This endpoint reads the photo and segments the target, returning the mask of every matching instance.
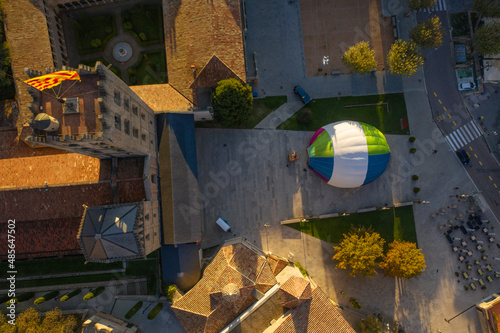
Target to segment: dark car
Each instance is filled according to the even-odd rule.
[[[294,93],[295,93],[300,96],[304,104],[310,103],[311,99],[307,93],[305,92],[301,86],[298,85],[294,87]]]
[[[457,151],[456,153],[460,160],[464,165],[468,165],[470,161],[470,159],[465,150],[460,150],[462,151]]]

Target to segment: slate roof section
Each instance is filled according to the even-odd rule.
[[[198,200],[200,196],[198,179],[196,149],[194,130],[194,117],[192,113],[186,114],[169,113],[157,115],[157,131],[159,146],[159,167],[163,231],[165,244],[181,244],[201,241],[201,218]]]
[[[131,89],[150,107],[156,112],[166,111],[173,112],[184,112],[188,111],[192,104],[189,100],[173,87],[169,84],[158,84],[154,85],[150,85],[130,86]]]
[[[310,282],[304,279],[295,276],[291,276],[280,288],[281,301],[283,306],[292,309],[296,308],[306,301],[311,299],[312,295]]]
[[[266,259],[240,242],[235,244],[222,247],[213,260],[206,268],[202,278],[189,292],[173,304],[172,309],[188,333],[214,333],[219,331],[257,300],[252,295],[252,290],[257,289],[263,293],[267,292],[277,282]],[[229,298],[226,294],[233,294]]]
[[[217,56],[237,77],[244,81],[246,77],[245,72],[245,62],[243,45],[242,24],[240,9],[240,0],[185,1],[169,0],[163,0],[164,16],[164,26],[166,46],[166,55],[168,67],[168,82],[190,101],[196,100],[190,87],[202,68],[206,66],[213,56]],[[197,71],[193,72],[192,64]]]
[[[141,203],[130,203],[132,204],[112,205],[93,207],[86,207],[85,209],[77,238],[82,248],[82,251],[87,261],[92,261],[105,262],[134,259],[142,257],[141,246],[138,239],[138,227],[142,213],[142,207]]]

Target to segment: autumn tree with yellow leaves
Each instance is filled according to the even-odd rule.
[[[377,67],[377,63],[374,56],[375,52],[372,48],[371,50],[369,43],[365,41],[361,41],[348,49],[344,54],[342,58],[342,62],[350,67],[355,73],[365,74],[370,72]]]
[[[407,279],[415,277],[421,274],[424,269],[426,268],[424,256],[420,249],[417,248],[415,243],[395,240],[393,243],[389,244],[389,250],[383,259],[380,265],[380,268],[384,269],[384,274],[393,277],[401,277]]]

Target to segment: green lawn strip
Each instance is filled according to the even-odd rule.
[[[158,269],[156,260],[141,260],[139,261],[132,261],[127,263],[127,267],[126,274],[128,276],[147,276],[147,286],[148,294],[156,294],[156,288]]]
[[[323,219],[312,219],[307,222],[303,222],[287,224],[288,226],[329,243],[337,245],[341,242],[344,234],[348,233],[352,224],[356,227],[367,227],[372,226],[375,232],[378,232],[385,241],[384,250],[387,251],[389,243],[395,240],[404,240],[417,243],[416,231],[413,213],[413,206],[403,206],[405,207],[392,208],[385,210],[379,210],[371,212],[361,213],[354,213],[349,215]]]
[[[138,5],[138,6],[128,11],[122,12],[122,21],[126,32],[134,36],[142,46],[160,44],[164,43],[163,34],[162,10],[161,5]],[[145,34],[147,40],[142,40],[140,37],[141,32]],[[127,29],[127,22],[129,22],[133,25],[131,29]]]
[[[15,265],[19,276],[26,277],[26,276],[35,275],[52,274],[78,272],[83,272],[118,269],[123,268],[122,262],[116,262],[107,264],[103,263],[90,263],[85,264],[85,260],[83,256],[79,256],[77,257],[70,257],[32,260],[24,261],[16,261]],[[0,263],[0,270],[5,271],[9,270],[7,261]]]
[[[80,14],[77,18],[73,20],[73,24],[79,53],[81,55],[102,51],[105,49],[106,45],[112,37],[113,38],[117,34],[114,16],[109,14],[90,17]],[[102,42],[99,47],[92,46],[92,40],[98,39]]]
[[[409,135],[409,127],[403,130],[401,128],[401,117],[407,119],[407,111],[403,93],[396,93],[395,94],[339,97],[335,98],[318,99],[314,100],[304,107],[312,111],[312,118],[310,123],[306,124],[300,124],[297,120],[298,112],[276,128],[285,130],[314,131],[330,123],[346,120],[360,121],[374,126],[385,134],[392,134]]]
[[[253,109],[251,114],[248,120],[238,126],[231,127],[233,128],[242,129],[252,129],[266,117],[272,112],[279,108],[283,104],[287,102],[287,96],[271,96],[260,99],[253,99]],[[206,128],[224,128],[224,126],[214,121],[206,121],[204,122],[197,122],[195,127]]]
[[[130,84],[135,85],[140,85],[159,84],[167,82],[166,69],[166,65],[165,50],[158,50],[156,51],[142,52],[138,63],[128,69],[129,79]]]

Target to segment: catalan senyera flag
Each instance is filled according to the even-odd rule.
[[[58,85],[63,81],[68,80],[76,80],[81,81],[80,77],[77,72],[73,71],[60,71],[37,77],[24,81],[26,83],[32,86],[41,91],[45,89],[51,88]]]

